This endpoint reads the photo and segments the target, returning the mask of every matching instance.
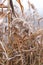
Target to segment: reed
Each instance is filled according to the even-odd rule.
[[[27,12],[28,14],[31,14],[27,16],[27,14],[24,13],[24,11],[20,13],[22,13],[22,16],[21,16],[21,14],[18,14],[18,12],[16,13],[15,9],[14,9],[14,6],[12,6],[13,5],[13,2],[11,2],[12,0],[10,0],[9,5],[8,5],[9,7],[7,7],[7,12],[5,13],[5,12],[2,13],[2,12],[0,13],[1,16],[0,16],[0,21],[1,23],[0,23],[0,65],[43,65],[43,28],[40,27],[40,24],[43,21],[43,18],[41,17],[40,16],[39,13],[37,12],[37,10],[35,7],[32,3],[30,3],[29,1],[27,3],[29,5],[29,8]],[[18,3],[19,3],[20,7],[21,8],[21,11],[24,10],[22,9],[23,6],[22,5],[21,3],[20,0],[17,0]],[[4,20],[6,19],[7,16],[7,22],[4,22]],[[31,9],[33,10],[33,12],[31,12]],[[13,12],[15,15],[13,15]],[[22,17],[19,17],[19,15]],[[28,13],[28,11],[30,12]],[[17,17],[16,15],[18,15]],[[37,23],[37,25],[35,25]],[[3,3],[4,3],[4,0]],[[9,5],[10,5],[10,6]],[[3,7],[2,7],[3,8]],[[24,15],[23,15],[24,14]],[[2,22],[1,22],[2,21]]]

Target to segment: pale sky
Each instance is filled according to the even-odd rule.
[[[31,3],[35,4],[34,5],[37,9],[40,15],[43,16],[43,0],[29,0]],[[28,9],[27,1],[29,1],[27,0],[21,0],[21,1],[25,8],[25,10]],[[14,2],[16,1],[14,0],[12,1]],[[16,4],[17,3],[15,3],[15,4]]]
[[[39,12],[40,15],[43,16],[43,0],[28,0],[32,3],[33,3]]]

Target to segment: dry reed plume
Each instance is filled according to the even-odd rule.
[[[27,2],[29,8],[27,12],[28,14],[28,15],[24,12],[24,8],[23,5],[22,5],[20,0],[16,0],[20,6],[21,10],[21,14],[18,14],[17,10],[16,12],[17,8],[19,7],[15,6],[13,6],[13,4],[12,0],[8,0],[9,1],[9,5],[7,7],[3,4],[6,0],[4,0],[2,4],[1,3],[0,6],[2,9],[5,8],[7,8],[7,11],[5,12],[3,12],[3,10],[0,12],[0,65],[43,65],[43,23],[41,27],[41,24],[43,22],[43,18],[41,17],[40,16],[38,12],[37,11],[37,10],[33,4],[31,4],[28,0],[28,4]],[[31,12],[31,8],[32,10],[34,12]],[[4,6],[2,8],[1,4],[2,5]],[[14,7],[16,8],[16,9],[15,11]]]

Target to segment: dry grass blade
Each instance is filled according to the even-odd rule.
[[[9,0],[9,3],[12,10],[13,15],[16,17],[16,16],[13,4],[12,0]]]
[[[5,1],[7,0],[3,0],[2,5]]]
[[[35,33],[30,35],[30,38],[35,39],[37,36],[42,35],[43,35],[43,30],[40,30]]]
[[[35,10],[35,6],[28,1],[29,7],[30,7],[34,10]]]
[[[35,8],[33,4],[31,4],[32,9],[36,10],[35,9]]]
[[[22,5],[20,0],[16,0],[19,4],[22,12],[23,14],[23,9],[24,9],[23,5]]]

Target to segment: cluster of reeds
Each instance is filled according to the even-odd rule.
[[[33,4],[32,4],[28,1],[29,8],[27,12],[28,14],[28,16],[25,12],[24,14],[23,8],[24,9],[20,1],[21,0],[17,0],[18,4],[19,3],[21,10],[22,16],[21,14],[17,14],[19,13],[15,11],[15,9],[12,9],[15,7],[17,9],[19,7],[13,6],[13,2],[10,1],[12,0],[8,1],[10,2],[9,5],[11,5],[7,7],[7,12],[6,13],[4,12],[1,14],[0,19],[0,65],[43,65],[43,23],[41,27],[41,24],[43,22],[43,18],[41,17],[40,16],[37,11]],[[32,10],[34,12],[31,12],[31,8]],[[3,14],[4,13],[6,14]],[[8,22],[5,22],[6,21]]]

